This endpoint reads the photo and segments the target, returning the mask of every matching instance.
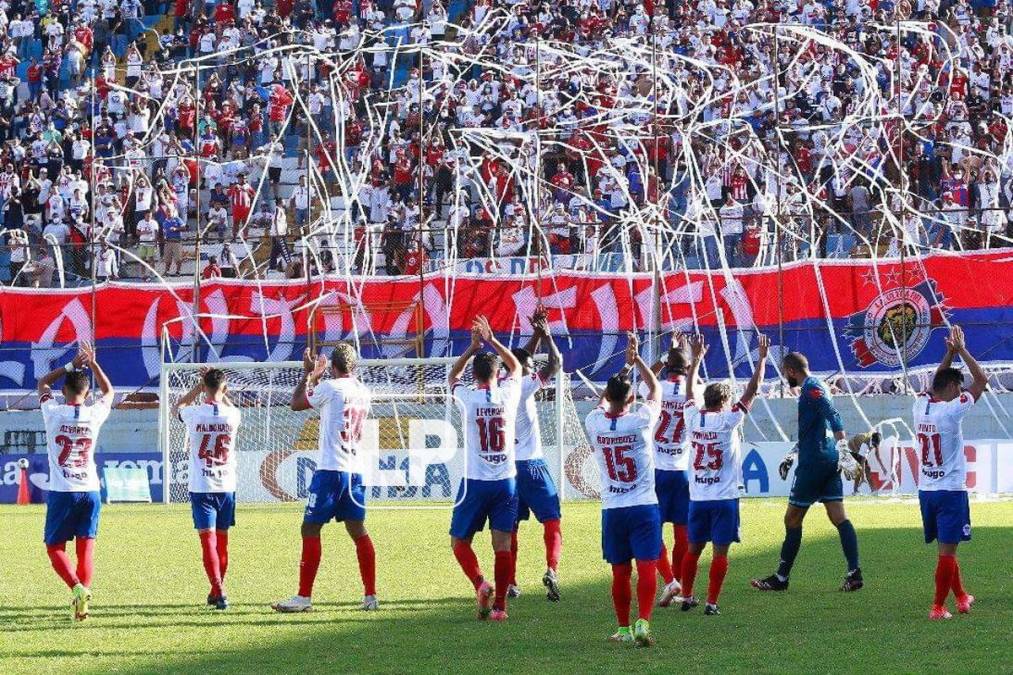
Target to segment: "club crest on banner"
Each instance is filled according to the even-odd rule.
[[[845,337],[850,339],[850,345],[859,366],[865,368],[878,364],[890,367],[901,366],[901,353],[910,362],[920,354],[927,344],[932,331],[945,325],[945,299],[939,294],[934,280],[927,280],[916,286],[890,289],[883,292],[873,299],[865,310],[851,315],[848,319],[845,329]]]

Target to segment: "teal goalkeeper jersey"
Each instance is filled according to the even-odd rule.
[[[834,432],[843,430],[843,424],[840,415],[834,406],[828,387],[816,378],[810,376],[802,383],[798,406],[798,468],[838,463],[838,455],[834,438],[827,431]]]

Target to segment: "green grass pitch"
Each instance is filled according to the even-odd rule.
[[[790,591],[766,595],[748,587],[749,577],[768,574],[777,560],[784,499],[742,501],[743,543],[732,547],[730,569],[721,600],[723,616],[706,618],[701,610],[656,609],[652,623],[658,646],[642,650],[606,642],[614,627],[608,569],[600,558],[599,507],[588,502],[564,505],[563,601],[547,603],[539,580],[545,564],[539,526],[523,525],[518,577],[525,594],[509,606],[510,621],[502,625],[476,622],[473,596],[448,547],[449,510],[372,510],[367,521],[377,550],[380,613],[359,612],[361,590],[353,547],[340,525],[324,528],[324,558],[315,588],[313,614],[275,615],[267,605],[296,591],[301,505],[242,506],[231,539],[228,591],[233,607],[218,614],[201,606],[208,590],[187,506],[106,506],[97,545],[92,619],[75,626],[69,619],[69,593],[50,568],[41,541],[42,507],[3,507],[2,604],[0,608],[0,672],[243,672],[712,672],[996,672],[1010,668],[1009,649],[1013,631],[1013,581],[1009,557],[1013,546],[1013,502],[973,502],[974,541],[959,550],[967,588],[979,598],[972,614],[937,623],[928,622],[936,549],[922,543],[917,502],[853,500],[847,506],[858,531],[867,587],[854,595],[838,592],[844,564],[835,532],[818,506],[810,515]],[[484,571],[491,576],[492,557],[486,534],[475,539]],[[708,551],[701,560],[698,590],[707,585]]]

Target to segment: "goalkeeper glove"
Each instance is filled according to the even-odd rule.
[[[782,480],[786,480],[789,472],[795,461],[798,450],[797,443],[784,457],[779,465],[778,470],[779,475]]]
[[[842,439],[837,441],[836,445],[839,457],[838,468],[848,480],[854,480],[857,476],[861,474],[861,468],[858,463],[851,454],[846,440]]]

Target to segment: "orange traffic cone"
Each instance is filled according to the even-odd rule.
[[[20,476],[17,499],[16,501],[17,505],[26,505],[30,504],[28,462],[25,458],[19,462],[20,468]]]

